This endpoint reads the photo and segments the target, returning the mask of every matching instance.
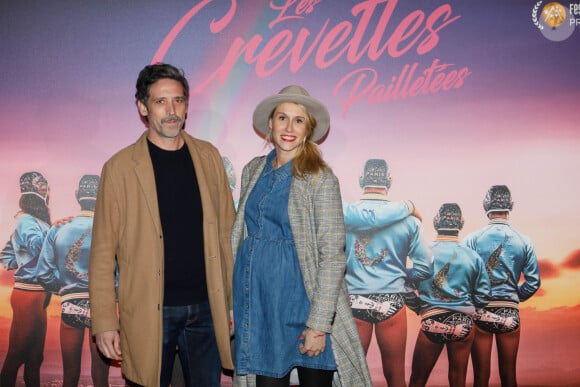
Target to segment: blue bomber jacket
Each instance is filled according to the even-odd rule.
[[[518,303],[527,300],[539,289],[541,282],[537,258],[532,243],[529,238],[525,236],[509,225],[506,219],[495,219],[490,221],[488,225],[479,230],[468,235],[464,240],[464,244],[478,253],[484,259],[486,270],[490,278],[491,288],[491,299],[496,300],[506,300]],[[520,283],[520,278],[523,273],[524,280]]]
[[[430,277],[432,273],[431,254],[422,239],[421,225],[418,219],[409,215],[410,210],[406,202],[391,202],[381,198],[377,195],[364,195],[361,200],[344,208],[345,222],[347,234],[346,239],[347,265],[346,280],[350,294],[397,293],[407,293],[420,281]],[[368,219],[367,227],[363,227],[363,217]],[[407,267],[407,257],[412,261],[412,267]]]
[[[0,255],[0,261],[7,270],[14,270],[14,287],[22,290],[39,291],[43,290],[41,285],[39,285],[36,276],[36,272],[40,251],[50,225],[27,213],[22,213],[18,215],[15,229],[9,241]]]

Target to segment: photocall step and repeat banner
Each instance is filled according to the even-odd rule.
[[[262,99],[293,83],[304,86],[312,96],[327,104],[331,117],[331,129],[319,148],[339,179],[344,203],[354,203],[362,196],[359,181],[366,159],[385,159],[392,177],[390,200],[412,200],[423,217],[423,238],[427,244],[436,238],[432,220],[442,202],[458,202],[466,221],[459,240],[488,223],[481,203],[490,185],[505,184],[510,188],[514,203],[509,222],[532,240],[539,262],[542,284],[535,296],[520,305],[521,339],[517,366],[520,385],[580,385],[580,337],[579,244],[580,198],[580,1],[505,1],[301,0],[79,1],[47,1],[7,1],[0,3],[0,240],[2,249],[14,231],[21,193],[32,192],[45,197],[38,184],[47,180],[51,221],[82,213],[76,195],[82,175],[99,175],[104,162],[117,151],[135,141],[145,129],[134,102],[136,76],[146,64],[168,62],[184,70],[191,87],[186,132],[213,143],[231,163],[233,196],[238,200],[241,169],[251,159],[272,149],[252,130],[252,111]],[[46,340],[41,373],[42,385],[60,385],[63,365],[60,342],[61,296],[54,292],[48,306],[48,329],[35,340]],[[15,272],[5,259],[0,270],[0,364],[6,359],[14,307],[10,304]],[[405,374],[408,381],[419,317],[409,310]],[[379,352],[374,339],[367,356],[375,386],[385,386]],[[93,385],[87,328],[81,358],[81,385]],[[429,380],[429,385],[447,385],[447,359],[441,356]],[[87,277],[86,267],[76,266],[79,246],[91,239],[89,234],[73,242],[70,265],[79,275]],[[111,367],[109,380],[112,385],[124,384],[118,366]],[[491,383],[500,383],[494,348]],[[80,187],[91,194],[91,179]],[[23,385],[21,367],[17,383]],[[473,381],[470,365],[467,382]],[[224,386],[232,383],[225,375]]]

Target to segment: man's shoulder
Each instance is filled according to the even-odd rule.
[[[469,257],[471,260],[476,261],[481,258],[481,257],[477,251],[470,248],[463,243],[458,243],[457,246],[458,248],[462,253],[465,257]]]
[[[128,145],[122,148],[112,155],[106,162],[106,164],[113,165],[120,163],[124,163],[129,160],[132,159],[135,152],[141,139],[141,138],[135,142]]]
[[[488,223],[484,225],[469,233],[470,236],[475,237],[479,236],[483,234],[486,234],[490,232],[490,230],[493,230],[495,225],[491,223]]]
[[[467,233],[462,239],[462,240],[461,244],[464,245],[471,242],[476,239],[480,235],[482,230],[481,229],[477,229],[477,230]]]
[[[214,153],[219,155],[219,151],[218,151],[217,147],[210,142],[205,140],[194,137],[186,132],[183,131],[182,134],[184,139],[189,146],[193,145],[196,151],[209,152]]]
[[[418,228],[422,228],[422,221],[418,218],[414,216],[406,216],[405,218],[401,219],[398,223],[402,224],[411,225],[414,227]],[[397,202],[388,202],[390,203],[390,207],[394,209],[395,208],[395,204],[398,203],[402,206],[405,203]]]
[[[520,238],[525,244],[529,244],[531,245],[533,243],[530,237],[526,234],[520,231],[514,227],[510,225],[509,224],[509,229],[512,236]]]

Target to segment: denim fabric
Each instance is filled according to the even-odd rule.
[[[220,387],[221,367],[210,308],[208,301],[200,304],[181,306],[163,306],[163,344],[161,377],[160,386],[168,386],[170,382],[175,358],[176,348],[180,349],[179,354],[186,386],[192,387],[197,386]]]
[[[299,352],[300,336],[306,326],[310,305],[305,289],[288,216],[288,200],[290,188],[292,183],[291,162],[273,171],[271,161],[275,154],[274,150],[269,154],[266,166],[248,198],[245,209],[245,219],[248,235],[238,251],[234,269],[234,319],[236,327],[235,348],[236,374],[255,374],[278,378],[285,376],[295,366],[327,370],[336,370],[329,334],[327,336],[326,350],[321,355],[311,358]]]

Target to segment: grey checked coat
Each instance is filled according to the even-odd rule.
[[[306,325],[311,328],[330,333],[334,355],[338,370],[338,377],[334,378],[334,386],[342,386],[357,387],[372,386],[365,356],[351,312],[346,285],[344,278],[346,259],[344,250],[345,244],[345,232],[341,198],[338,180],[331,170],[320,171],[316,180],[309,174],[305,179],[293,178],[288,201],[288,213],[298,257],[307,293],[311,303],[310,313]],[[247,199],[263,169],[267,158],[263,156],[254,159],[243,168],[239,207],[232,231],[232,243],[234,260],[238,249],[245,236],[245,207]],[[255,386],[255,375],[235,375],[234,386],[247,387]]]

